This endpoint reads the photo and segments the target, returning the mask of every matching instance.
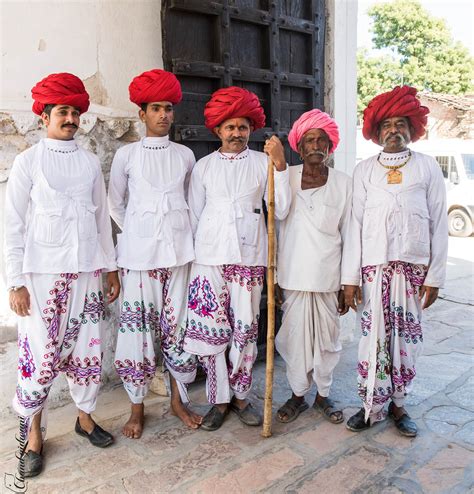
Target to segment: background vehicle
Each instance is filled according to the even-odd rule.
[[[458,237],[468,237],[473,233],[474,227],[474,141],[470,140],[429,140],[419,141],[409,146],[414,150],[433,156],[439,163],[445,179],[447,193],[448,221],[449,234]]]

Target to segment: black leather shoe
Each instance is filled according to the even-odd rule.
[[[228,413],[228,408],[225,412],[221,412],[218,407],[214,405],[204,417],[200,427],[201,428],[207,431],[214,431],[220,428],[223,424],[224,420]]]
[[[104,448],[109,446],[113,444],[114,440],[113,436],[108,432],[102,429],[99,425],[95,424],[93,431],[90,434],[83,430],[80,424],[78,417],[75,426],[75,432],[79,435],[88,438],[92,445],[97,447]]]
[[[346,424],[346,428],[354,432],[359,432],[366,429],[370,428],[370,419],[368,419],[366,423],[365,418],[365,409],[360,409],[356,414],[349,418]]]
[[[39,454],[31,450],[27,452],[23,455],[23,477],[26,478],[34,477],[38,475],[42,472],[43,468],[43,463],[42,448]],[[18,469],[20,473],[20,464]]]
[[[400,416],[397,420],[393,412],[393,408],[394,404],[391,402],[388,408],[388,413],[389,417],[393,419],[396,427],[400,434],[407,437],[415,437],[417,434],[417,428],[416,424],[405,411],[401,418]]]

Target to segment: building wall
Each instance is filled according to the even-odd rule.
[[[99,155],[107,179],[114,153],[120,146],[138,139],[144,130],[136,119],[137,109],[128,99],[128,84],[133,77],[144,70],[162,67],[162,47],[160,13],[161,2],[157,0],[137,0],[79,1],[60,0],[56,1],[2,1],[0,28],[2,60],[0,80],[0,242],[3,246],[3,218],[5,190],[9,172],[15,156],[37,142],[46,133],[39,118],[31,112],[31,86],[50,73],[67,71],[78,75],[84,82],[91,97],[91,109],[81,119],[81,128],[76,136],[80,144]],[[355,74],[356,1],[326,0],[327,18],[325,91],[325,109],[335,116],[341,131],[341,143],[335,157],[336,168],[351,172],[355,156]],[[16,366],[17,352],[15,319],[8,307],[8,299],[5,288],[3,256],[0,256],[0,368],[0,400],[1,406],[0,417],[12,411],[7,405],[13,395],[16,383]],[[105,363],[103,376],[105,384],[117,381],[112,359],[115,340],[118,307],[116,303],[110,310],[105,334]],[[50,397],[50,406],[59,405],[70,399],[65,381],[62,377],[53,387]],[[351,339],[353,321],[346,317],[345,330],[346,338]]]

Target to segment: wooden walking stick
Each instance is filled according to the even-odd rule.
[[[274,166],[270,157],[268,160],[268,195],[267,199],[268,213],[267,221],[268,239],[267,288],[267,334],[266,357],[266,372],[263,425],[262,436],[271,438],[273,381],[274,367],[274,351],[275,329],[275,288],[274,284],[275,264],[275,249],[276,245],[275,228],[275,205],[274,182]]]

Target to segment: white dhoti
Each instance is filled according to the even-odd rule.
[[[122,294],[120,321],[115,358],[115,366],[132,403],[137,404],[142,402],[148,391],[149,385],[155,374],[157,363],[157,356],[155,346],[159,342],[166,366],[178,382],[190,382],[194,379],[196,366],[196,357],[183,351],[183,346],[186,317],[186,298],[189,264],[177,267],[156,269],[147,271],[121,270]]]
[[[339,341],[340,327],[338,309],[337,292],[321,293],[302,291],[284,290],[283,320],[275,341],[276,348],[286,363],[287,377],[293,393],[297,396],[303,396],[310,391],[313,380],[316,385],[319,395],[323,397],[328,397],[333,377],[333,372],[340,358],[341,345]]]
[[[250,391],[252,380],[252,370],[257,354],[258,323],[265,268],[261,266],[250,266],[232,265],[212,266],[193,264],[191,270],[188,301],[188,325],[185,338],[184,348],[187,352],[197,355],[207,374],[206,389],[208,400],[210,404],[230,403],[231,393],[238,399],[246,399]]]
[[[19,415],[30,418],[42,410],[54,380],[59,372],[64,372],[68,382],[71,395],[77,407],[86,413],[90,413],[95,410],[101,379],[102,354],[101,349],[101,322],[104,318],[104,297],[101,287],[101,270],[91,273],[67,274],[29,274],[25,275],[31,303],[30,316],[18,318],[18,342],[19,346],[18,381],[13,407]],[[44,413],[41,425],[45,426]]]
[[[416,373],[415,362],[422,349],[423,337],[421,323],[422,311],[419,290],[424,281],[427,270],[425,266],[398,261],[394,261],[387,264],[362,267],[363,302],[358,312],[362,336],[359,344],[358,371],[358,392],[363,402],[365,410],[365,419],[370,418],[372,424],[385,418],[384,405],[391,398],[397,407],[402,407]]]

